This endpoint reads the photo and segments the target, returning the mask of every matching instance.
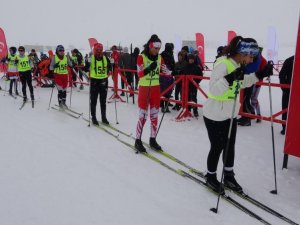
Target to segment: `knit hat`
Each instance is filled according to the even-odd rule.
[[[93,50],[94,55],[96,55],[96,53],[98,53],[102,54],[103,52],[103,45],[100,43],[96,43],[95,45],[94,43]]]

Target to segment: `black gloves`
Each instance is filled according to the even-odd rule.
[[[147,75],[150,71],[155,70],[157,66],[157,62],[155,61],[151,63],[148,67],[144,69],[144,75]]]
[[[18,59],[15,59],[14,63],[16,64],[14,65],[17,65],[19,61]]]
[[[256,77],[260,80],[263,80],[263,78],[268,77],[272,75],[273,75],[273,64],[270,60],[267,65],[260,71],[256,73]]]
[[[59,62],[57,62],[56,64],[55,62],[54,68],[58,68],[59,66]]]
[[[229,74],[223,77],[227,80],[227,81],[229,84],[229,86],[232,86],[234,80],[244,80],[245,67],[243,66],[242,66],[238,68]]]

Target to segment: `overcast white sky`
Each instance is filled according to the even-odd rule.
[[[278,36],[279,46],[294,45],[298,26],[300,0],[228,0],[224,1],[220,0],[108,0],[104,1],[100,0],[69,1],[59,0],[30,0],[22,1],[6,0],[1,2],[0,27],[4,29],[8,45],[31,44],[58,45],[56,44],[73,45],[79,48],[88,48],[88,37],[94,37],[106,46],[115,44],[141,46],[148,40],[151,34],[156,33],[161,38],[162,42],[174,42],[174,34],[180,35],[183,40],[189,39],[194,40],[196,31],[204,34],[206,45],[218,46],[226,43],[228,30],[234,30],[243,36],[254,37],[262,46],[266,42],[268,26],[275,26]]]

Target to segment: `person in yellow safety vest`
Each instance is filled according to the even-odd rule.
[[[151,127],[150,138],[149,143],[151,148],[161,152],[162,150],[161,146],[157,143],[156,138],[158,118],[159,109],[160,105],[160,89],[159,76],[172,77],[171,72],[167,67],[163,59],[159,54],[161,46],[161,41],[157,35],[153,34],[149,40],[144,46],[143,52],[138,56],[137,61],[137,70],[139,78],[139,92],[138,97],[139,117],[136,130],[136,136],[135,147],[137,151],[142,152],[147,152],[141,140],[142,133],[147,117],[148,111],[149,106],[150,108],[150,113]]]
[[[66,91],[68,86],[69,78],[69,74],[67,66],[68,66],[72,67],[72,63],[70,59],[65,55],[65,50],[63,46],[59,44],[56,48],[56,53],[54,57],[53,56],[50,65],[50,69],[51,73],[54,73],[54,79],[56,86],[58,90],[58,99],[59,107],[62,108],[67,108],[66,101],[66,95],[67,97]]]
[[[254,39],[237,36],[230,43],[226,51],[226,55],[217,59],[212,72],[209,84],[209,89],[208,98],[203,107],[203,113],[205,125],[207,129],[209,138],[211,145],[207,160],[207,172],[206,176],[207,180],[207,185],[215,191],[218,192],[224,193],[223,185],[217,180],[217,168],[220,155],[223,150],[224,176],[224,186],[238,192],[242,192],[242,188],[235,179],[233,170],[234,166],[235,145],[237,126],[237,117],[240,105],[238,104],[240,88],[250,87],[258,81],[263,79],[266,75],[261,76],[254,73],[244,76],[245,70],[245,65],[253,62],[254,57],[259,53],[259,49],[257,43]],[[232,119],[232,127],[230,135],[229,133],[229,128]],[[225,153],[226,143],[229,141],[228,149],[226,149],[227,153]]]
[[[15,85],[15,91],[16,95],[19,95],[18,90],[17,79],[18,81],[18,75],[19,75],[16,63],[17,56],[16,54],[17,48],[13,46],[9,48],[9,53],[6,57],[1,60],[2,63],[7,63],[8,65],[7,74],[6,72],[7,77],[10,81],[10,83],[9,94],[12,95],[12,90],[14,83]]]
[[[33,67],[33,65],[29,58],[25,53],[25,49],[23,46],[19,46],[18,50],[19,52],[19,54],[15,60],[19,73],[20,78],[22,85],[23,101],[26,102],[27,100],[26,88],[26,84],[28,85],[30,92],[30,96],[32,101],[34,101],[34,93],[32,83],[32,77],[31,70]]]
[[[90,71],[90,105],[92,121],[93,125],[99,125],[96,115],[96,108],[98,96],[99,95],[101,113],[102,123],[108,125],[109,123],[106,117],[106,104],[108,85],[108,73],[112,70],[111,66],[110,61],[103,53],[103,45],[100,43],[96,43],[93,48],[93,55],[91,56]]]

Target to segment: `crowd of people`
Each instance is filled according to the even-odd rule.
[[[199,85],[203,74],[204,66],[199,57],[197,51],[191,51],[188,46],[184,46],[178,53],[178,61],[176,62],[174,56],[174,44],[166,43],[163,52],[159,53],[162,47],[162,43],[159,37],[154,33],[143,47],[141,54],[139,48],[129,49],[125,46],[120,54],[121,49],[114,45],[109,52],[105,52],[101,43],[96,43],[91,52],[84,57],[78,49],[72,49],[70,54],[65,54],[65,47],[59,44],[55,50],[55,54],[51,51],[38,57],[34,49],[27,55],[23,46],[16,47],[10,47],[8,56],[0,60],[3,63],[7,63],[8,67],[6,75],[10,83],[8,93],[19,95],[17,81],[21,80],[23,101],[27,102],[27,94],[26,90],[28,85],[31,100],[34,101],[34,93],[32,83],[32,78],[43,77],[45,86],[50,83],[50,87],[56,87],[58,92],[58,104],[62,110],[68,108],[66,104],[67,87],[79,84],[79,90],[84,89],[83,83],[85,79],[90,86],[89,92],[90,98],[90,110],[91,120],[94,125],[99,125],[96,112],[98,97],[100,102],[101,120],[103,124],[109,124],[106,114],[106,107],[109,76],[119,69],[122,76],[121,83],[122,90],[121,95],[125,95],[124,90],[126,89],[124,79],[131,88],[138,91],[138,103],[139,115],[137,121],[135,147],[137,151],[145,153],[146,149],[142,141],[142,133],[149,113],[150,121],[150,131],[149,143],[152,149],[159,151],[163,149],[156,140],[159,110],[165,113],[170,112],[170,100],[173,96],[172,88],[162,96],[166,99],[161,101],[161,93],[168,89],[180,75],[193,75],[195,82]],[[203,107],[203,117],[211,147],[207,159],[207,185],[217,192],[224,192],[224,188],[217,178],[217,169],[220,156],[223,152],[223,161],[224,185],[236,191],[241,192],[242,188],[235,178],[234,165],[237,125],[246,126],[251,126],[251,119],[244,116],[237,118],[240,107],[242,107],[242,111],[260,116],[260,109],[258,98],[260,87],[256,83],[273,74],[273,62],[267,62],[262,55],[262,49],[254,39],[237,36],[232,40],[228,46],[220,46],[217,50],[217,54],[210,77],[208,97]],[[291,80],[294,57],[290,57],[284,63],[279,75],[281,84],[290,84]],[[188,100],[197,103],[197,88],[190,82]],[[289,89],[282,88],[282,108],[288,108]],[[175,86],[174,96],[176,101],[181,98],[182,83],[178,82]],[[195,117],[199,116],[198,107],[188,107]],[[241,90],[243,90],[243,98],[241,104],[238,104]],[[174,110],[180,110],[181,104],[172,105]],[[286,120],[286,112],[281,119]],[[285,134],[284,124],[281,133]],[[255,121],[260,123],[260,118]]]

